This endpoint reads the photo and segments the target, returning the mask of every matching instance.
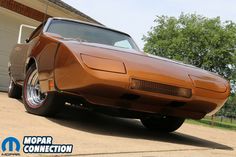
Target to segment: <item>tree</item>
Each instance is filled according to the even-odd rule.
[[[144,36],[143,39],[145,41],[144,52],[164,57],[181,61],[185,63],[194,65],[201,68],[220,74],[226,78],[231,79],[235,78],[236,68],[236,24],[231,21],[221,22],[220,17],[212,18],[207,18],[199,15],[193,14],[182,14],[178,18],[165,16],[157,16],[155,21],[156,26],[152,27],[147,36]]]
[[[219,116],[223,116],[221,115],[228,117],[236,118],[236,96],[233,92],[233,95],[232,93],[228,100],[224,106],[217,114]]]

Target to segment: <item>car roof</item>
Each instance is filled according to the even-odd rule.
[[[58,20],[69,21],[76,22],[89,25],[97,27],[106,29],[120,33],[124,34],[130,37],[132,37],[130,35],[124,32],[110,28],[106,27],[107,26],[97,24],[84,21],[67,18],[59,17],[51,17],[50,19],[54,20]]]

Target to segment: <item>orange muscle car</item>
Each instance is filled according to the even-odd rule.
[[[81,107],[95,110],[117,116],[132,118],[139,118],[145,127],[159,131],[170,132],[174,131],[180,127],[186,118],[200,119],[207,115],[212,115],[222,107],[228,98],[230,91],[229,82],[216,74],[192,66],[155,56],[150,56],[140,51],[136,44],[128,34],[99,25],[74,20],[61,18],[49,18],[46,22],[42,23],[31,35],[25,44],[18,44],[14,47],[10,57],[9,68],[9,72],[11,80],[9,87],[9,97],[16,98],[22,98],[26,109],[29,113],[40,115],[49,116],[55,113],[62,106],[67,102],[67,104],[77,104]]]

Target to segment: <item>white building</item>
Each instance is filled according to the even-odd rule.
[[[98,23],[97,21],[77,10],[65,3],[60,0],[0,0],[0,91],[7,91],[8,87],[9,79],[7,66],[8,66],[9,55],[13,46],[17,43],[17,41],[19,30],[21,24],[25,24],[37,27],[40,23],[46,19],[51,16],[71,18],[90,22],[94,23]],[[24,28],[22,36],[22,39],[26,39],[33,30],[28,28]]]

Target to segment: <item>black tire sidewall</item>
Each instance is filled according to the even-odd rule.
[[[185,120],[184,118],[174,117],[158,118],[152,117],[148,117],[146,118],[142,118],[141,121],[144,126],[148,129],[150,130],[162,132],[166,132],[167,133],[172,132],[176,130],[180,127],[181,127]]]

